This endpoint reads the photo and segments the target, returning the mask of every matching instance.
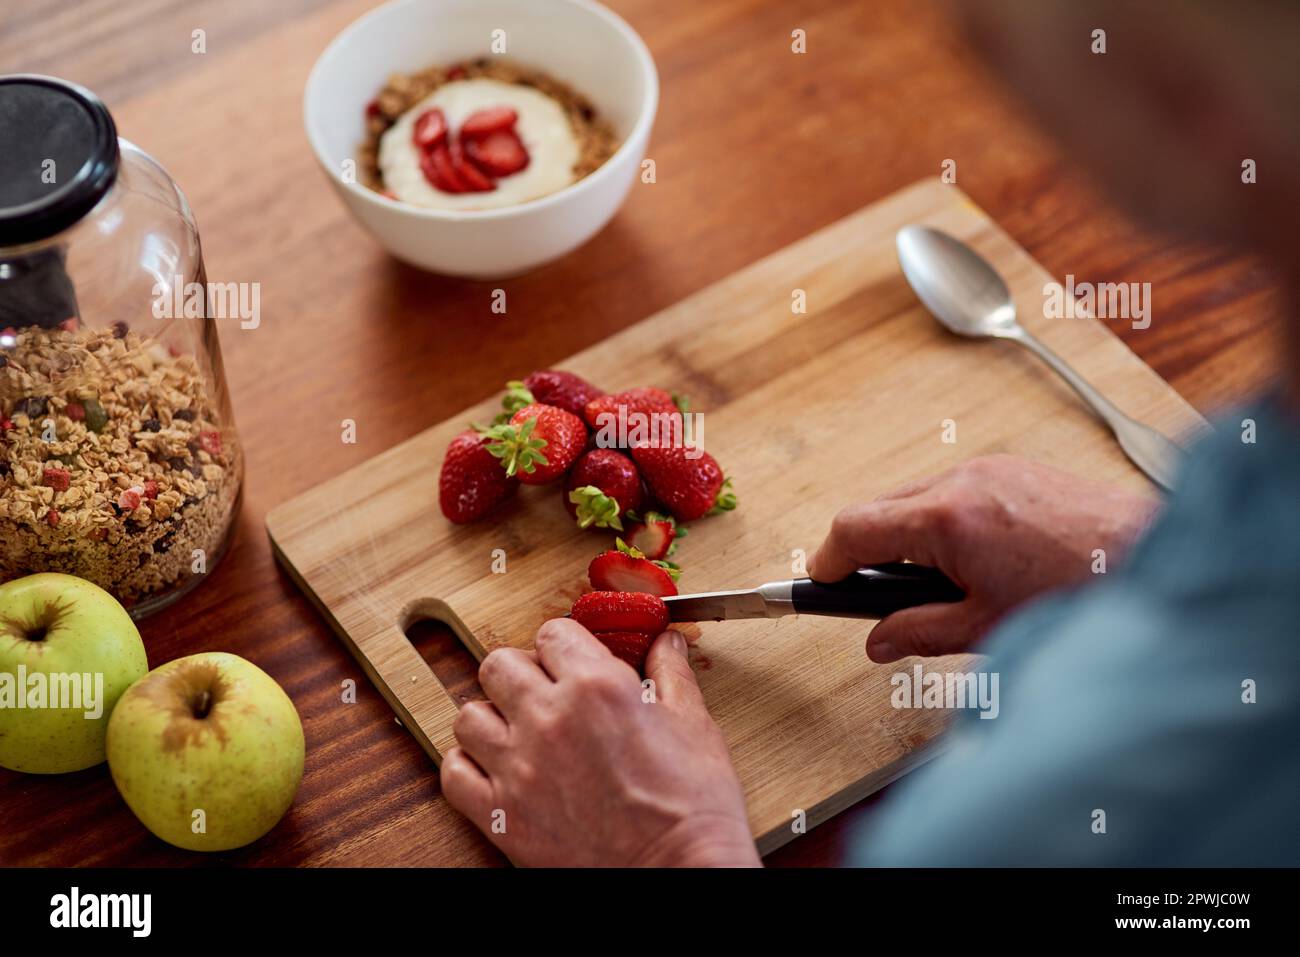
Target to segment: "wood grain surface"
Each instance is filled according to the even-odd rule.
[[[314,164],[300,122],[301,89],[314,58],[334,34],[373,4],[367,0],[67,0],[9,0],[0,24],[0,70],[50,72],[88,85],[105,97],[123,134],[156,156],[184,188],[197,214],[211,280],[262,283],[263,324],[256,331],[223,325],[221,335],[238,427],[248,452],[246,493],[232,549],[205,587],[142,627],[152,664],[209,649],[250,657],[284,685],[304,717],[308,768],[294,808],[273,832],[249,848],[208,858],[178,851],[149,836],[120,801],[104,768],[49,779],[0,771],[0,864],[350,864],[362,856],[394,864],[501,863],[503,859],[447,807],[425,756],[320,617],[274,561],[262,523],[269,509],[486,397],[507,379],[572,354],[813,231],[955,160],[961,187],[1056,278],[1153,284],[1153,323],[1144,331],[1115,322],[1112,329],[1198,409],[1207,413],[1258,390],[1272,372],[1278,286],[1259,262],[1215,249],[1141,231],[1073,172],[1073,164],[1026,124],[1008,95],[961,51],[940,9],[912,0],[740,0],[712,5],[675,0],[616,0],[611,4],[643,35],[659,66],[663,97],[649,152],[658,164],[658,183],[637,186],[617,218],[596,238],[560,262],[506,283],[508,315],[491,313],[492,285],[442,279],[396,264],[345,214]],[[848,831],[870,808],[860,805],[767,858],[774,864],[831,864],[840,859]],[[442,634],[420,629],[418,644],[457,697],[473,697],[472,662]],[[344,676],[366,689],[351,707],[338,702]],[[808,31],[808,53],[792,55],[788,38],[795,27]],[[358,444],[340,442],[339,422],[358,422]],[[194,29],[206,30],[207,53],[190,52]],[[828,494],[825,515],[844,503]]]

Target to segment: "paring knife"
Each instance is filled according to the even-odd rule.
[[[907,563],[889,563],[862,568],[840,582],[822,583],[806,578],[764,584],[752,589],[664,597],[672,621],[679,622],[781,617],[792,614],[802,614],[861,619],[880,619],[898,610],[928,603],[961,601],[965,596],[961,589],[938,569]]]

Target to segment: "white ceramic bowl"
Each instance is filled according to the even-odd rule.
[[[561,256],[585,242],[610,220],[638,175],[657,108],[659,80],[647,46],[622,18],[591,0],[393,0],[357,20],[334,39],[314,65],[304,94],[306,132],[318,160],[349,211],[398,259],[435,272],[471,278],[495,278],[521,273]],[[616,153],[596,171],[559,192],[514,206],[480,211],[427,210],[388,199],[345,176],[363,138],[365,108],[392,74],[489,55],[494,30],[505,30],[507,58],[543,71],[585,95],[622,141]]]

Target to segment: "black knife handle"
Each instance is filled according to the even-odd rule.
[[[791,600],[796,613],[847,618],[880,619],[900,609],[931,603],[960,601],[966,596],[948,577],[935,568],[907,563],[891,563],[861,568],[843,580],[832,583],[820,583],[807,578],[792,582]]]

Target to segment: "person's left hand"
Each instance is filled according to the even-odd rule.
[[[755,866],[760,863],[748,827],[744,799],[722,735],[706,709],[680,634],[666,631],[649,650],[645,676],[653,681],[653,697],[630,666],[613,656],[587,629],[569,619],[552,619],[537,632],[534,652],[500,648],[483,659],[478,680],[491,701],[470,702],[461,709],[453,728],[461,745],[448,751],[441,766],[442,789],[449,802],[471,820],[516,864],[527,866]]]

